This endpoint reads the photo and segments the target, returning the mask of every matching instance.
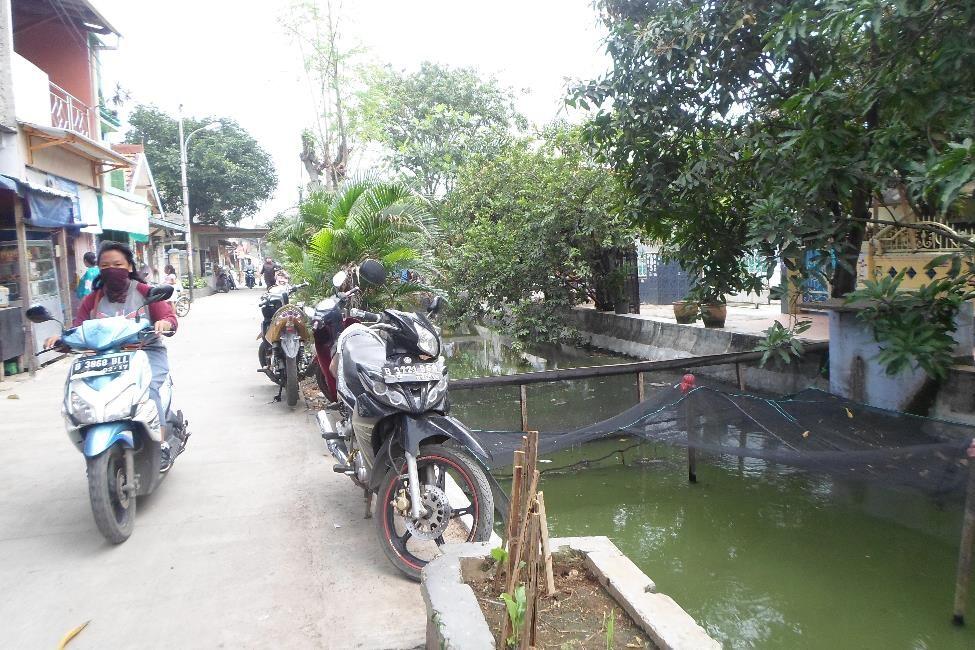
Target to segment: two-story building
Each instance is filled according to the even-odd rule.
[[[0,358],[7,370],[37,367],[33,353],[45,337],[59,330],[54,322],[30,327],[22,317],[27,305],[42,303],[57,316],[69,321],[78,300],[73,296],[85,252],[94,250],[100,238],[128,240],[149,235],[150,203],[124,188],[113,191],[107,175],[116,170],[129,170],[131,160],[110,147],[104,137],[119,127],[118,119],[100,98],[99,53],[119,37],[118,31],[86,0],[0,0],[0,288]]]

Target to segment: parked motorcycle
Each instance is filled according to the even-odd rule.
[[[290,298],[294,293],[309,284],[303,283],[296,285],[281,285],[272,287],[261,298],[259,302],[263,317],[259,350],[260,371],[264,373],[281,388],[275,400],[280,401],[281,391],[285,392],[287,404],[294,407],[298,400],[298,383],[300,379],[309,376],[313,363],[312,353],[304,343],[310,338],[306,313],[301,305],[290,304]]]
[[[85,321],[81,326],[64,330],[58,345],[40,353],[56,349],[79,353],[69,370],[62,409],[69,437],[86,459],[90,502],[96,525],[106,539],[115,544],[123,543],[134,530],[137,497],[149,494],[156,490],[178,456],[184,449],[189,435],[187,422],[180,411],[170,412],[168,426],[161,426],[161,416],[148,393],[152,377],[148,356],[140,348],[145,341],[155,335],[151,321],[134,314]],[[160,285],[149,289],[145,305],[169,299],[172,293],[171,285]],[[32,306],[25,315],[33,324],[56,320],[43,306]],[[167,383],[160,392],[167,412],[171,411],[172,396],[171,385]]]
[[[250,289],[254,288],[256,281],[256,274],[253,268],[248,267],[245,271],[245,282],[246,286]]]
[[[501,504],[507,499],[486,468],[491,456],[461,422],[449,416],[448,379],[439,331],[429,319],[440,307],[435,299],[427,313],[411,313],[388,309],[376,314],[350,307],[359,292],[359,285],[346,292],[338,291],[350,279],[344,271],[333,277],[334,295],[315,306],[312,328],[323,389],[332,403],[316,415],[318,423],[331,455],[338,461],[333,470],[346,475],[365,492],[367,518],[371,516],[372,496],[377,495],[376,531],[386,557],[403,573],[418,581],[422,567],[439,553],[439,547],[448,542],[485,541],[491,537],[496,503]],[[370,259],[363,263],[356,274],[362,282],[379,285],[386,279],[382,264]]]
[[[217,292],[228,292],[231,290],[236,289],[236,285],[229,267],[219,267],[217,273],[215,284],[215,288]]]

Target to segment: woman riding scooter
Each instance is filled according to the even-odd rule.
[[[130,248],[120,243],[108,241],[100,246],[97,261],[100,273],[93,285],[94,291],[81,302],[72,325],[77,327],[87,320],[124,315],[134,318],[136,314],[153,322],[155,335],[146,341],[143,348],[149,359],[152,375],[149,393],[157,408],[161,424],[166,432],[162,439],[167,439],[171,431],[170,413],[163,406],[160,391],[165,386],[167,391],[171,390],[168,355],[160,335],[170,335],[175,332],[178,322],[171,303],[163,300],[146,306],[144,300],[150,288],[137,273],[133,254]],[[45,343],[45,347],[52,347],[58,343],[60,337],[50,337]],[[165,456],[169,445],[164,445],[164,465],[170,460]]]

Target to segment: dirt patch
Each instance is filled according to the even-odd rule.
[[[657,647],[606,591],[589,570],[580,556],[558,555],[553,558],[556,592],[554,597],[540,596],[538,602],[537,631],[535,648],[561,650],[581,648],[650,649]],[[487,575],[468,582],[474,591],[483,613],[496,639],[500,637],[503,620],[507,615],[505,606],[494,584],[493,568]],[[610,644],[608,625],[610,616],[613,616],[613,632]],[[506,647],[499,643],[498,648]]]
[[[319,389],[316,379],[313,377],[300,381],[299,386],[301,392],[305,400],[306,406],[309,410],[316,411],[323,409],[327,401],[324,395]]]

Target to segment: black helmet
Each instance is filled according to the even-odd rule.
[[[361,280],[370,285],[379,286],[385,283],[387,273],[384,267],[379,261],[371,259],[367,259],[359,266],[359,276]]]

